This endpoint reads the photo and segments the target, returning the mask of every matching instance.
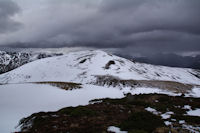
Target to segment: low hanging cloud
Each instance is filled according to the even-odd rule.
[[[19,8],[17,5],[17,4],[10,0],[0,0],[0,35],[8,32],[14,31],[18,29],[20,25],[21,24],[17,22],[10,17],[14,16],[17,12],[18,13],[20,9]]]
[[[120,48],[120,49],[132,52],[164,52],[169,51],[173,52],[180,51],[189,51],[200,50],[199,42],[200,42],[200,0],[124,0],[84,0],[86,1],[80,0],[75,1],[73,0],[62,0],[58,1],[48,0],[39,0],[38,4],[35,0],[31,0],[25,4],[18,2],[22,7],[24,14],[20,17],[25,27],[18,32],[13,34],[9,34],[2,39],[4,43],[11,44],[11,43],[17,46],[36,47],[49,47],[72,46],[87,46],[101,48]],[[7,37],[13,37],[12,41],[8,41]],[[22,6],[26,6],[31,9],[25,8]],[[34,2],[35,6],[31,6]]]

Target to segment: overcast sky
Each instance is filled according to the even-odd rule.
[[[200,0],[0,0],[0,46],[9,46],[42,47],[80,46],[83,47],[110,48],[117,48],[130,53],[133,52],[145,53],[164,52],[189,52],[200,51]]]

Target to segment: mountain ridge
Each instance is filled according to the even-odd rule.
[[[61,56],[47,58],[34,61],[26,64],[9,72],[0,75],[0,84],[13,83],[35,82],[48,81],[76,82],[79,83],[92,83],[96,81],[96,76],[111,76],[116,77],[123,80],[151,80],[170,81],[179,82],[185,84],[191,84],[200,85],[200,79],[199,77],[200,73],[198,70],[186,68],[175,68],[163,66],[159,66],[142,63],[133,62],[127,59],[110,54],[100,50],[89,50],[87,51],[71,52],[65,55]]]

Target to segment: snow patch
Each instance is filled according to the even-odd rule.
[[[179,120],[179,124],[184,124],[185,122],[185,120]]]
[[[161,115],[162,119],[169,119],[170,118],[172,114],[175,114],[172,112],[167,112]]]
[[[156,110],[150,107],[146,107],[148,108],[145,108],[145,110],[150,112],[156,115],[160,114],[161,113]]]
[[[189,105],[184,105],[183,109],[191,110],[191,106]]]
[[[196,87],[194,87],[191,92],[188,96],[196,97],[200,97],[200,88]]]
[[[172,124],[171,122],[167,121],[164,122],[166,126],[168,126]]]
[[[121,131],[120,128],[113,126],[109,126],[111,127],[108,127],[107,131],[117,133],[129,133],[126,131]]]
[[[200,116],[200,109],[194,109],[196,110],[191,110],[187,112],[187,115],[194,116]]]

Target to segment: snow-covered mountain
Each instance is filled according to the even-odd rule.
[[[45,58],[30,62],[13,70],[0,75],[0,101],[1,108],[0,109],[0,132],[12,132],[16,131],[14,128],[18,123],[21,118],[26,117],[36,112],[45,111],[55,111],[61,108],[72,106],[87,105],[91,99],[108,98],[121,98],[125,96],[123,95],[128,93],[137,94],[141,94],[158,93],[172,95],[179,95],[186,90],[190,91],[185,91],[186,96],[200,97],[200,73],[198,70],[181,68],[176,68],[152,65],[134,62],[99,50],[93,51],[86,51],[72,52],[65,55]],[[79,89],[67,90],[60,89],[59,84],[64,85],[70,82],[79,83],[82,88]]]
[[[7,72],[23,65],[32,61],[34,61],[38,59],[49,57],[61,55],[62,54],[51,53],[37,52],[39,53],[23,52],[10,52],[0,51],[0,74]]]
[[[85,84],[86,83],[95,83],[101,76],[107,77],[111,77],[116,79],[125,80],[137,80],[170,81],[177,82],[185,84],[191,84],[200,85],[200,73],[198,70],[182,68],[175,68],[162,66],[158,66],[135,62],[113,55],[107,53],[99,50],[89,50],[91,51],[86,51],[72,52],[62,56],[52,57],[38,60],[31,62],[9,72],[0,75],[0,84],[13,83],[35,82],[52,81],[73,82]]]

